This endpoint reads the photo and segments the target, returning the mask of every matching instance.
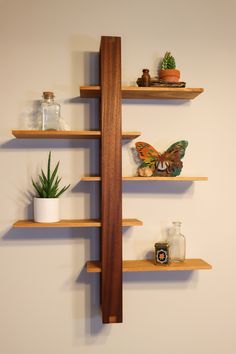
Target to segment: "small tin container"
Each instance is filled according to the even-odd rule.
[[[169,263],[169,246],[167,242],[162,242],[160,243],[156,243],[155,246],[155,263],[161,265],[159,264],[163,264],[164,265]]]

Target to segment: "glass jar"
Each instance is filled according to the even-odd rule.
[[[42,126],[42,130],[59,130],[59,124],[60,112],[61,108],[59,104],[54,101],[54,93],[52,92],[43,92],[43,99],[41,103]]]
[[[173,262],[181,262],[185,260],[186,246],[185,238],[183,234],[181,234],[181,222],[173,222],[173,226],[170,233],[169,241],[169,245],[170,261]]]

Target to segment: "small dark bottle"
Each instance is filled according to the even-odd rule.
[[[169,247],[168,243],[164,242],[160,242],[162,243],[156,243],[155,246],[155,263],[158,264],[162,264],[164,265],[169,263]]]
[[[142,86],[144,87],[148,87],[150,86],[151,78],[149,73],[149,69],[143,69],[143,74],[141,78],[142,82]]]

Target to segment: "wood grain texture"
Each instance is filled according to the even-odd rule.
[[[27,139],[79,139],[77,138],[83,139],[100,138],[101,136],[101,132],[99,131],[91,131],[87,130],[75,131],[54,131],[30,130],[13,130],[12,133],[16,138]]]
[[[147,87],[135,87],[129,86],[127,87],[122,87],[122,98],[125,99],[181,99],[188,100],[196,98],[200,94],[205,90],[202,88],[181,88]],[[100,86],[81,86],[80,89],[80,96],[86,98],[98,98],[101,94],[101,90]]]
[[[124,272],[145,272],[168,271],[188,271],[197,270],[212,269],[212,266],[203,260],[201,259],[186,259],[184,262],[174,263],[167,265],[157,265],[151,260],[129,260],[123,261],[122,268]],[[90,261],[86,263],[87,272],[92,273],[101,273],[101,261]]]
[[[101,266],[102,270],[101,279],[101,299],[102,317],[103,323],[117,323],[122,322],[122,220],[122,211],[121,158],[121,39],[118,37],[102,37],[101,41],[100,56],[101,96],[101,101],[100,105],[101,113],[101,130],[102,134],[101,145],[101,217],[102,221],[101,242]]]
[[[133,131],[131,132],[122,132],[122,139],[134,139],[140,136],[141,134],[141,132],[135,131],[137,132]]]
[[[87,130],[79,131],[52,131],[30,130],[12,130],[12,135],[19,139],[95,139],[100,139],[101,137],[101,131],[91,131]],[[134,139],[140,136],[142,132],[122,132],[122,138],[125,139]]]
[[[72,219],[70,220],[60,220],[59,222],[51,223],[43,223],[35,222],[32,220],[20,220],[14,223],[13,226],[15,228],[59,228],[68,227],[72,228],[91,227],[101,227],[102,225],[101,221],[97,219]],[[142,221],[132,218],[134,219],[128,218],[130,219],[123,219],[122,221],[122,225],[123,227],[136,226],[141,226],[143,225]]]
[[[179,182],[184,181],[182,182],[189,181],[208,181],[208,177],[193,176],[173,177],[135,177],[129,176],[125,176],[121,178],[124,181],[181,181]],[[81,178],[81,181],[89,181],[87,182],[94,181],[101,181],[101,177],[99,176],[86,176]]]

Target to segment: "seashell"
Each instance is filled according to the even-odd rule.
[[[146,166],[148,167],[142,167],[138,169],[138,175],[141,177],[149,177],[153,176],[153,171],[150,167]]]

